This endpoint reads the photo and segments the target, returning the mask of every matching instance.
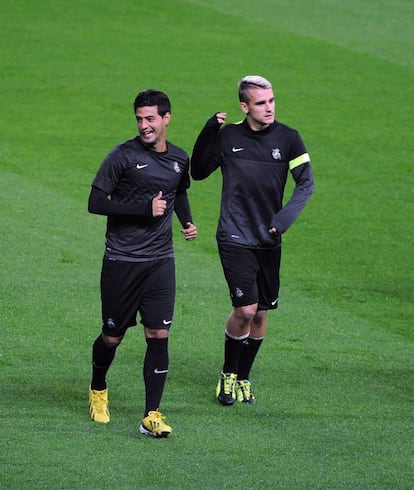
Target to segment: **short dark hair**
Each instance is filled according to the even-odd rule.
[[[152,106],[158,106],[158,115],[163,116],[167,113],[171,113],[171,104],[169,99],[167,95],[163,92],[152,89],[146,89],[146,90],[139,92],[134,101],[134,113],[136,113],[137,108],[141,107]]]

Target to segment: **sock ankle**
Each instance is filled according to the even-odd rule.
[[[248,337],[243,343],[243,347],[240,358],[239,367],[239,371],[238,378],[241,380],[248,380],[249,378],[251,369],[258,351],[263,341],[263,338],[259,339],[255,339]]]
[[[168,345],[168,338],[146,338],[147,348],[144,361],[143,372],[145,386],[146,398],[144,417],[151,411],[157,410],[159,408],[168,371],[169,364]]]
[[[242,352],[243,347],[243,343],[247,336],[242,336],[237,338],[229,335],[226,331],[225,333],[224,359],[223,370],[224,373],[238,373],[240,357]]]
[[[113,360],[115,355],[116,347],[110,347],[106,344],[104,342],[101,335],[94,342],[92,350],[92,372],[91,389],[100,391],[107,388],[106,381],[106,375]]]

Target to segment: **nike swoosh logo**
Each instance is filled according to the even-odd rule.
[[[239,152],[244,150],[244,148],[239,148],[233,147],[232,150],[232,152]]]
[[[271,302],[272,307],[273,306],[276,305],[277,301],[278,303],[278,297],[277,299]]]
[[[136,167],[137,169],[141,169],[147,167],[148,165],[149,164],[145,164],[143,165],[137,164]]]
[[[172,323],[172,320],[169,321],[163,320],[163,324],[166,325],[168,325]]]
[[[153,372],[155,373],[153,374],[163,374],[168,373],[168,369],[164,370],[158,370],[158,368],[155,368]]]

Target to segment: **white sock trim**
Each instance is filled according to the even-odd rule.
[[[225,332],[225,334],[230,338],[234,339],[235,340],[243,340],[249,337],[250,333],[248,333],[244,335],[240,336],[236,336],[229,333],[226,327]]]

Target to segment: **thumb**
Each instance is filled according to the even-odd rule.
[[[159,191],[158,195],[153,199],[158,199],[158,200],[162,198],[162,191]]]

